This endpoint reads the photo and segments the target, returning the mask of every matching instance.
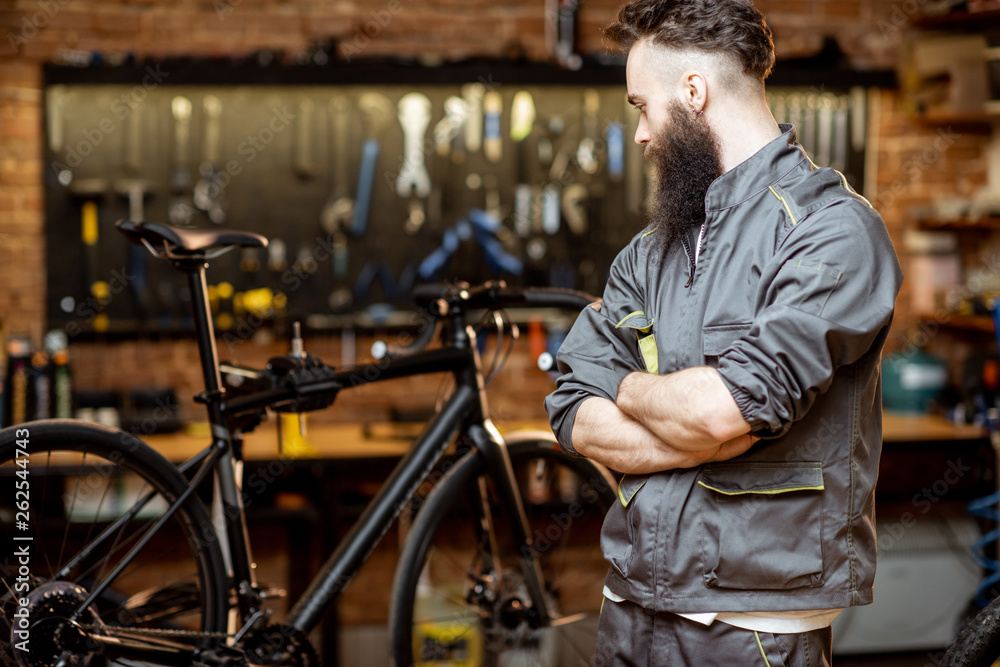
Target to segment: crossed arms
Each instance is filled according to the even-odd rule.
[[[750,435],[750,426],[743,418],[735,401],[717,371],[710,367],[693,367],[665,375],[654,375],[642,372],[629,373],[620,383],[616,402],[596,396],[585,400],[577,411],[572,430],[572,444],[577,452],[614,470],[625,473],[646,474],[671,469],[692,467],[708,462],[730,459],[748,450],[757,439]]]

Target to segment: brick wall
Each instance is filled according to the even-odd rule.
[[[500,2],[444,0],[387,0],[373,3],[306,0],[19,0],[0,4],[0,214],[0,335],[27,333],[37,341],[43,336],[45,287],[41,148],[41,65],[67,56],[67,50],[115,53],[133,52],[137,56],[217,56],[249,53],[257,49],[281,49],[291,56],[304,50],[314,39],[338,38],[342,54],[356,58],[392,54],[435,59],[522,53],[533,59],[546,59],[544,0],[519,0]],[[836,37],[853,68],[892,68],[903,26],[918,3],[848,0],[760,0],[758,4],[774,28],[779,59],[813,56],[827,37]],[[78,345],[75,351],[78,387],[123,387],[141,383],[149,375],[156,383],[180,386],[184,403],[199,381],[190,342],[156,344]],[[907,120],[893,92],[880,95],[884,112],[876,134],[883,135],[878,153],[880,189],[902,180],[905,192],[885,205],[886,218],[895,235],[904,227],[907,200],[957,188],[937,167],[921,172],[919,183],[900,173],[907,153],[933,141],[934,133]],[[614,17],[619,0],[584,0],[580,13],[580,51],[600,51],[599,29]],[[517,391],[529,391],[532,401],[510,401],[508,407],[515,414],[523,404],[526,417],[541,416],[539,398],[549,386],[547,379],[519,357],[513,362],[522,372],[512,376]],[[982,181],[984,170],[975,138],[962,139],[942,157],[941,165],[957,165],[968,173],[965,185]],[[284,349],[279,345],[248,349],[243,356],[261,360]],[[335,352],[337,340],[316,343]]]

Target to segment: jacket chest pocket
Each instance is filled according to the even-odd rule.
[[[733,346],[735,342],[750,331],[752,325],[748,323],[729,324],[703,327],[702,332],[702,349],[706,364],[717,368],[719,358],[723,353]]]
[[[816,462],[724,462],[704,466],[697,481],[705,493],[703,498],[704,518],[701,550],[704,581],[707,587],[749,590],[781,590],[821,586],[823,582],[822,517],[824,487],[821,463]]]
[[[646,371],[652,374],[658,374],[658,355],[655,338],[652,329],[655,318],[648,318],[643,311],[633,311],[616,324],[616,328],[632,330],[636,336],[638,350],[644,363]]]

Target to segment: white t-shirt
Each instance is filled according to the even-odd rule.
[[[823,609],[817,610],[755,612],[724,612],[678,613],[680,616],[707,626],[716,620],[742,629],[780,634],[809,632],[829,626],[844,609]],[[620,602],[625,600],[605,587],[603,593],[606,598],[614,602]]]

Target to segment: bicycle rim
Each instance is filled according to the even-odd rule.
[[[70,420],[34,422],[0,431],[0,490],[0,512],[6,544],[14,544],[24,555],[0,564],[3,583],[0,593],[0,649],[21,667],[53,665],[62,654],[75,655],[77,665],[132,665],[161,664],[141,651],[125,660],[101,638],[122,638],[139,647],[172,645],[188,648],[213,646],[226,628],[227,587],[223,561],[208,514],[197,495],[190,496],[158,531],[151,530],[187,484],[175,467],[142,442],[122,432]],[[110,584],[87,606],[86,602],[102,581]],[[140,540],[149,540],[131,559],[125,559]],[[31,644],[18,645],[27,635]],[[28,493],[16,496],[15,487]],[[120,564],[121,573],[111,575]]]
[[[485,467],[477,454],[468,454],[441,480],[417,515],[397,570],[392,607],[393,654],[397,665],[435,666],[440,665],[552,667],[591,664],[607,566],[599,550],[600,532],[606,511],[615,498],[607,473],[586,460],[565,456],[552,441],[536,440],[508,445],[542,571],[553,624],[541,627],[533,620],[519,555],[508,530],[508,519],[482,475]],[[493,523],[492,535],[483,526]]]

